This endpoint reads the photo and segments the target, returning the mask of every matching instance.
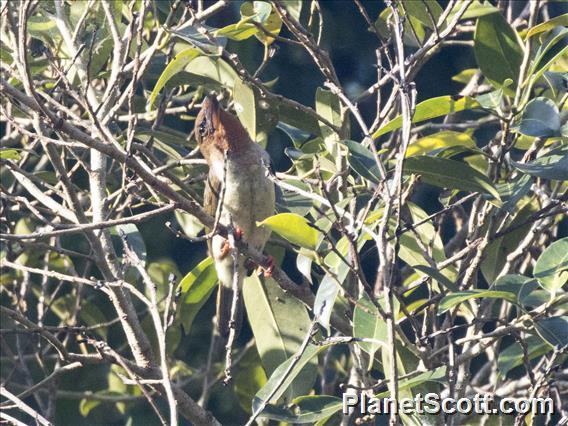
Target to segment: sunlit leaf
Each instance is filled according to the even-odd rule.
[[[466,96],[455,99],[453,96],[440,96],[423,101],[417,105],[412,119],[412,123],[416,123],[434,118],[444,116],[458,112],[471,109],[477,108],[481,105],[474,99]],[[384,134],[388,133],[401,127],[403,122],[402,117],[400,115],[387,123],[376,131],[372,136],[375,139]]]
[[[462,291],[446,295],[441,301],[439,305],[439,314],[443,313],[455,306],[466,301],[471,299],[482,298],[503,299],[512,302],[516,302],[516,296],[512,293],[504,291],[480,290],[470,290],[466,291]]]
[[[296,214],[292,213],[281,213],[276,215],[269,217],[261,222],[257,222],[257,226],[263,226],[267,227],[292,243],[305,248],[314,250],[316,249],[319,237],[319,232],[311,226],[307,219]]]

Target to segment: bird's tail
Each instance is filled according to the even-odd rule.
[[[234,326],[236,338],[239,334],[242,326],[244,306],[242,298],[242,293],[239,291],[234,320],[234,324],[231,326],[231,315],[233,300],[235,296],[234,291],[232,287],[232,283],[226,283],[220,282],[217,297],[217,324],[220,335],[225,339],[229,338],[230,328]]]

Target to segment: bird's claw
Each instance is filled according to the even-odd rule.
[[[261,267],[262,271],[263,271],[263,275],[265,278],[269,278],[273,276],[272,275],[274,268],[274,259],[272,256],[268,255],[268,259],[267,266],[265,267]]]
[[[220,254],[220,258],[222,259],[226,257],[229,253],[231,249],[229,241],[226,239],[225,239],[222,246],[221,247]]]

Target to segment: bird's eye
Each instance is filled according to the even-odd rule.
[[[203,137],[206,135],[207,131],[206,125],[206,121],[204,120],[202,121],[201,121],[199,125],[198,130],[200,136]]]

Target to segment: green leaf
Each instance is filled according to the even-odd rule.
[[[512,89],[515,89],[518,83],[519,76],[519,72],[523,57],[523,49],[520,43],[518,35],[505,19],[500,13],[494,13],[492,14],[483,16],[478,19],[474,36],[474,50],[477,63],[484,76],[494,84],[497,88],[502,87],[507,79],[513,80]],[[514,91],[506,87],[505,92],[510,94]]]
[[[410,144],[405,154],[406,157],[421,155],[436,150],[454,146],[458,146],[470,148],[476,148],[476,143],[469,134],[452,131],[442,131],[425,137],[421,138]]]
[[[111,234],[113,235],[124,236],[129,247],[138,257],[142,262],[145,262],[147,254],[146,246],[141,234],[135,224],[129,223],[131,224],[121,224],[111,228]],[[119,246],[122,247],[122,244]]]
[[[361,176],[370,181],[376,184],[379,184],[381,180],[381,173],[372,152],[360,143],[350,140],[344,140],[343,142],[347,147],[349,151],[348,160],[350,167]]]
[[[296,362],[295,355],[289,358],[277,367],[268,380],[264,387],[260,389],[253,400],[252,409],[254,413],[257,410],[262,402],[265,401],[272,392],[277,389],[272,399],[267,402],[275,403],[281,398],[298,375],[315,362],[314,358],[321,352],[326,349],[329,345],[317,345],[309,344]],[[295,364],[288,375],[284,375],[288,369],[293,364]],[[284,403],[290,402],[284,398]]]
[[[316,91],[316,112],[321,116],[337,127],[342,128],[342,109],[340,101],[337,95],[328,90],[318,87]],[[336,155],[336,143],[340,141],[340,136],[330,127],[318,121],[321,133],[327,149],[332,155]]]
[[[237,74],[228,63],[221,59],[213,56],[198,56],[187,65],[186,70],[190,75],[196,79],[195,84],[203,84],[203,78],[213,82],[215,87],[233,88],[235,84],[235,81],[239,79]]]
[[[568,343],[568,316],[561,316],[557,317],[552,317],[541,320],[535,323],[535,328],[539,335],[552,346],[565,347]]]
[[[461,71],[457,74],[453,76],[452,77],[452,81],[454,81],[463,84],[467,84],[479,70],[476,68],[469,68]]]
[[[181,280],[180,285],[182,294],[176,315],[176,318],[180,319],[186,334],[189,333],[193,320],[213,291],[217,282],[217,275],[212,257],[208,257],[201,262]]]
[[[458,292],[459,288],[449,279],[445,276],[438,270],[428,266],[422,265],[412,265],[412,268],[418,271],[422,272],[426,274],[441,284],[449,290],[453,292]]]
[[[192,61],[202,54],[197,48],[192,47],[184,50],[175,56],[173,60],[168,64],[160,76],[149,98],[147,105],[147,110],[150,110],[154,107],[156,99],[161,90],[172,77],[181,71]]]
[[[434,118],[444,116],[466,110],[477,108],[480,106],[476,100],[467,96],[456,99],[452,96],[447,95],[433,98],[423,101],[417,105],[412,119],[412,123],[416,123]],[[387,123],[376,131],[371,137],[375,139],[382,135],[398,129],[402,126],[402,116],[400,115]]]
[[[439,18],[443,11],[443,10],[436,0],[421,0],[419,1],[408,1],[403,3],[404,7],[409,15],[415,18],[426,27],[433,30],[438,21]]]
[[[568,236],[552,243],[545,249],[536,262],[533,272],[534,277],[537,278],[542,287],[554,294],[568,282]]]
[[[98,399],[93,399],[85,398],[80,400],[79,409],[80,414],[84,417],[87,417],[91,411],[102,403],[102,401]]]
[[[369,354],[369,369],[372,365],[374,356],[377,350],[386,345],[387,339],[387,331],[386,324],[380,315],[377,307],[376,307],[365,293],[358,301],[354,311],[353,322],[353,335],[357,338],[367,338],[375,340],[377,342],[359,342],[357,343],[363,350]]]
[[[306,308],[301,302],[285,293],[273,279],[266,279],[261,282],[258,276],[254,275],[246,278],[243,287],[243,298],[245,303],[247,315],[255,338],[257,348],[265,370],[268,375],[272,374],[277,368],[297,351],[306,334],[309,329],[311,322]],[[291,385],[286,397],[290,399],[308,392],[313,385],[317,372],[317,363],[311,362]]]
[[[261,417],[273,420],[295,424],[304,424],[308,423],[313,424],[318,421],[329,417],[342,409],[343,403],[341,399],[333,396],[321,395],[300,396],[293,400],[290,408],[286,407],[275,407],[270,405],[266,407]]]
[[[2,148],[0,150],[0,159],[19,161],[21,158],[21,154],[20,156],[19,150],[16,149]]]
[[[253,89],[239,79],[236,79],[233,91],[233,97],[235,106],[235,110],[239,119],[249,134],[252,140],[256,141],[257,137],[256,130],[257,125],[256,122],[256,112],[255,95]]]
[[[318,288],[315,299],[314,306],[314,312],[317,317],[318,323],[324,327],[330,335],[330,321],[334,306],[339,290],[340,286],[330,274],[326,274],[323,278]]]
[[[525,305],[525,302],[531,295],[538,287],[537,281],[533,278],[526,277],[521,275],[510,274],[499,277],[496,281],[491,290],[509,292],[515,295],[518,304]]]
[[[548,31],[552,29],[557,26],[564,27],[568,27],[568,13],[552,18],[547,21],[537,25],[533,27],[526,33],[525,37],[529,38],[540,33]]]
[[[487,15],[495,13],[499,13],[499,9],[497,8],[487,1],[481,2],[474,0],[469,6],[465,12],[459,20],[468,20],[481,17]],[[457,2],[452,11],[447,18],[447,22],[451,22],[453,19],[456,13],[460,10],[463,5],[461,2]]]
[[[270,3],[262,1],[248,1],[241,4],[240,11],[244,21],[252,19],[262,25],[264,29],[272,35],[277,36],[280,32],[282,26],[282,22],[278,12],[274,9]],[[261,30],[258,30],[255,34],[256,38],[266,46],[270,45],[275,39],[271,37]]]
[[[492,183],[487,177],[469,166],[459,161],[425,156],[407,158],[404,163],[404,169],[405,173],[411,173],[420,174],[425,182],[439,187],[486,193],[499,200],[499,195]]]
[[[506,234],[502,237],[495,240],[490,243],[486,250],[486,255],[481,264],[481,270],[483,275],[487,282],[492,283],[501,272],[506,263],[508,255],[518,248],[519,244],[530,230],[531,224],[529,223]],[[509,225],[513,227],[525,223],[536,210],[535,204],[529,202],[524,204],[514,216]]]
[[[518,366],[524,364],[524,355],[522,346],[517,341],[500,352],[498,358],[497,367],[502,377],[506,377],[509,371]],[[537,336],[528,336],[525,340],[529,360],[534,359],[552,350],[550,345]]]
[[[438,367],[433,370],[424,372],[417,375],[413,377],[406,379],[400,380],[399,385],[399,390],[402,390],[411,388],[416,387],[424,383],[429,382],[446,383],[446,372],[447,368],[444,364],[444,366]],[[384,391],[374,396],[377,398],[385,398],[390,395],[390,391]]]
[[[503,299],[512,302],[516,302],[516,296],[512,293],[504,291],[482,290],[470,290],[450,294],[444,297],[439,304],[439,314],[443,313],[455,306],[468,300],[476,298],[486,298]]]
[[[242,21],[237,23],[229,25],[215,31],[214,34],[216,36],[221,36],[226,37],[232,40],[241,41],[249,38],[255,35],[260,31],[254,24]]]
[[[563,181],[568,180],[568,145],[551,151],[547,154],[529,163],[523,163],[511,161],[512,165],[523,173],[545,179],[549,179]]]
[[[560,129],[561,125],[559,112],[557,106],[549,99],[542,97],[538,97],[531,100],[526,106],[522,114],[518,128],[519,132],[527,136],[542,137],[547,137],[560,136]]]
[[[239,362],[239,367],[234,374],[234,390],[240,405],[247,413],[251,414],[251,407],[250,403],[254,396],[267,382],[267,376],[262,366],[260,358],[256,347],[252,346],[247,350]]]
[[[290,242],[304,248],[315,250],[319,239],[319,232],[310,225],[307,219],[296,214],[292,213],[281,213],[267,218],[261,222],[257,222],[257,226],[265,226],[278,234]]]
[[[307,197],[297,193],[277,186],[276,189],[276,202],[277,212],[282,213],[286,212],[293,213],[305,217],[313,205],[313,200]],[[301,182],[294,180],[288,180],[286,183],[309,192],[310,190],[309,186]]]

